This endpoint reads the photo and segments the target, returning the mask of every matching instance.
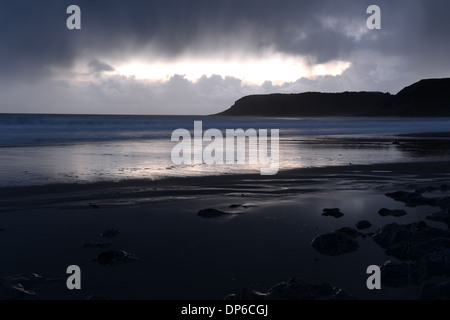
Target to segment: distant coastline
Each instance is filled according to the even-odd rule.
[[[379,92],[351,92],[331,93],[309,92],[294,94],[282,94],[250,95],[237,100],[232,107],[216,115],[225,116],[247,116],[270,117],[306,117],[329,116],[349,116],[380,117],[392,116],[407,117],[450,117],[450,77],[441,79],[425,79],[406,87],[395,95]]]

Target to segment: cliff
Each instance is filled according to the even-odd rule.
[[[422,80],[405,88],[395,95],[378,92],[353,92],[331,93],[310,92],[295,94],[285,94],[253,95],[244,97],[236,101],[232,107],[219,114],[229,116],[257,116],[282,117],[342,116],[450,116],[450,78],[444,79],[432,79]]]

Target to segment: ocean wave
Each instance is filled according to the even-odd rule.
[[[125,140],[165,139],[170,141],[171,135],[174,129],[183,128],[193,131],[193,121],[198,120],[203,120],[203,131],[212,128],[220,129],[224,134],[226,129],[280,129],[280,138],[291,138],[297,136],[328,135],[386,134],[448,131],[450,119],[446,118],[306,118],[293,119],[255,118],[229,118],[182,116],[152,116],[112,115],[53,115],[31,114],[0,114],[0,147],[5,147],[67,143]]]

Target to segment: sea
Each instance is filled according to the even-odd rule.
[[[242,118],[207,116],[155,116],[121,115],[62,115],[40,114],[0,114],[0,187],[54,184],[61,183],[89,183],[101,181],[118,181],[128,179],[163,179],[169,177],[181,177],[249,173],[260,174],[261,164],[240,163],[226,164],[187,163],[175,164],[171,156],[173,149],[180,141],[172,141],[172,133],[177,129],[186,129],[194,136],[194,121],[202,121],[202,130],[218,129],[226,138],[226,129],[254,129],[258,131],[279,129],[279,171],[298,168],[398,162],[450,160],[449,138],[435,133],[450,131],[450,118],[254,118],[250,117]],[[427,135],[410,136],[412,133],[431,133]],[[203,148],[211,142],[203,141]]]

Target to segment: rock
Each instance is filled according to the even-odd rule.
[[[103,252],[98,255],[96,259],[92,260],[97,262],[102,265],[117,265],[121,263],[126,262],[132,261],[137,259],[138,258],[131,254],[121,250],[111,250],[109,251]]]
[[[100,208],[99,205],[94,204],[90,203],[89,202],[89,206],[94,209],[99,209]]]
[[[340,209],[338,208],[324,208],[323,211],[322,215],[325,216],[332,216],[336,218],[339,218],[343,216],[344,214],[340,212]]]
[[[407,214],[407,212],[403,210],[392,210],[384,208],[383,208],[378,211],[378,213],[379,215],[384,217],[387,216],[391,216],[398,217],[403,216]]]
[[[312,244],[313,248],[320,253],[327,255],[335,256],[355,251],[359,248],[359,243],[354,239],[362,234],[356,230],[351,228],[342,228],[332,232],[320,235],[313,239]]]
[[[419,260],[427,254],[440,249],[450,247],[450,232],[428,226],[425,222],[421,221],[420,222],[404,225],[399,225],[396,223],[389,224],[378,229],[372,238],[376,243],[386,250],[386,254],[393,256],[402,261],[410,260],[415,261]]]
[[[88,242],[83,245],[83,247],[88,248],[102,248],[107,247],[112,245],[111,243],[95,242]]]
[[[404,202],[406,206],[413,207],[419,206],[422,205],[434,205],[436,200],[423,197],[420,192],[412,192],[398,191],[393,193],[388,193],[385,195],[397,201]]]
[[[229,208],[237,208],[243,206],[240,204],[233,204],[229,205]]]
[[[384,249],[385,249],[394,244],[406,239],[406,234],[407,232],[405,227],[400,225],[396,223],[393,223],[380,227],[372,237],[374,241]]]
[[[292,278],[286,282],[279,283],[274,286],[266,293],[262,293],[246,287],[236,294],[229,295],[226,299],[229,300],[302,300],[313,300],[317,299],[326,300],[354,300],[358,299],[344,291],[344,290],[336,288],[327,283],[325,283],[318,285],[308,283],[296,278]]]
[[[197,215],[206,218],[216,218],[225,215],[229,215],[229,213],[216,209],[211,208],[207,209],[200,210]]]
[[[423,285],[420,292],[420,298],[418,299],[425,300],[449,300],[450,298],[450,280],[446,279],[446,280],[436,283],[428,283]]]
[[[122,233],[122,231],[116,230],[108,230],[102,233],[99,234],[103,237],[105,237],[110,238]]]
[[[367,229],[371,227],[372,225],[369,221],[365,220],[361,220],[356,223],[356,228],[359,230]]]
[[[338,231],[344,233],[352,237],[353,238],[357,238],[357,237],[362,235],[362,233],[352,228],[346,227],[344,227],[337,230]]]

